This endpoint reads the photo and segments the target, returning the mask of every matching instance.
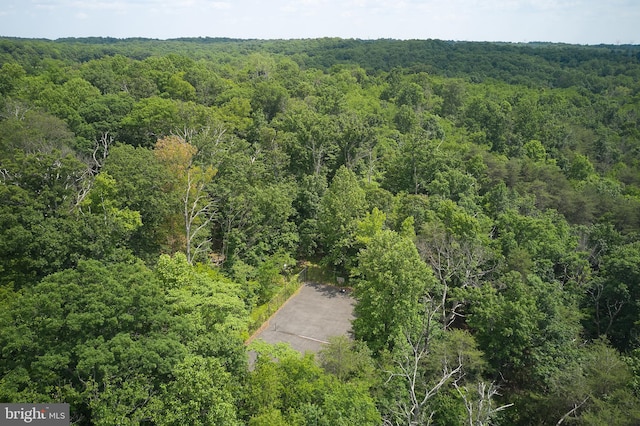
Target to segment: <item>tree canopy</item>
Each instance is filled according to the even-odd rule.
[[[91,38],[51,40],[0,38],[0,401],[69,402],[75,424],[355,425],[370,424],[638,424],[640,391],[640,47],[634,45],[600,46],[453,42],[437,40],[249,40],[190,38],[170,40]],[[317,356],[279,347],[256,347],[258,359],[250,368],[245,344],[251,322],[283,287],[295,265],[311,260],[354,291],[353,337],[332,339]]]

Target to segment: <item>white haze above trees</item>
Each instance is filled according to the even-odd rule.
[[[195,0],[170,1],[166,0],[103,1],[39,0],[31,1],[7,0],[0,6],[0,35],[7,36],[47,38],[106,36],[119,38],[142,37],[165,39],[183,37],[221,37],[274,39],[330,37],[369,39],[387,38],[402,39],[431,39],[516,42],[543,41],[583,44],[638,44],[637,24],[640,20],[640,4],[633,0],[606,2],[595,0],[516,0],[512,1],[432,0],[395,1],[389,0],[309,0],[303,1],[279,0],[267,2],[256,0],[223,1]]]

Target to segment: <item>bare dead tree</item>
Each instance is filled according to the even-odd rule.
[[[193,143],[198,149],[197,153],[197,157],[200,163],[208,164],[214,167],[219,167],[221,162],[224,157],[224,153],[234,145],[227,142],[234,140],[226,137],[227,129],[221,124],[204,127],[192,135]]]
[[[407,391],[407,398],[402,398],[396,401],[396,406],[390,409],[394,419],[385,419],[386,424],[422,425],[430,425],[434,413],[428,410],[428,404],[443,386],[462,377],[463,373],[462,355],[458,354],[456,361],[452,366],[447,358],[442,359],[441,373],[435,379],[425,377],[423,363],[432,353],[432,339],[440,309],[431,299],[425,299],[425,312],[421,326],[416,332],[412,333],[406,330],[403,334],[405,339],[406,348],[396,362],[395,371],[388,371],[389,377],[385,384],[395,380],[401,380]]]
[[[217,124],[213,125],[208,125],[198,129],[186,126],[172,130],[170,134],[185,142],[192,144],[198,148],[197,155],[201,162],[206,162],[215,165],[215,161],[224,147],[225,134],[227,130],[223,124]]]
[[[482,381],[476,384],[475,390],[468,386],[460,386],[456,380],[453,384],[456,390],[461,397],[464,403],[466,411],[468,424],[470,426],[486,426],[491,424],[491,420],[497,413],[515,405],[511,403],[496,407],[494,404],[494,397],[499,395],[499,389],[493,382],[489,383]]]
[[[313,170],[315,175],[319,175],[321,171],[325,161],[326,153],[326,147],[322,143],[317,141],[315,137],[311,137],[309,141],[310,143],[310,147],[313,160]]]
[[[586,291],[593,303],[594,311],[594,316],[593,323],[595,323],[597,335],[607,335],[614,323],[614,322],[628,302],[628,300],[618,300],[614,298],[610,298],[606,297],[604,283],[598,279],[592,281],[592,287]]]
[[[75,184],[78,188],[73,209],[79,208],[82,202],[91,190],[95,176],[98,175],[104,164],[108,156],[110,147],[114,144],[114,137],[108,131],[102,133],[99,139],[95,139],[93,148],[90,159],[85,159],[87,166],[86,170],[76,180]]]
[[[254,164],[257,159],[261,156],[262,152],[262,147],[258,146],[260,145],[256,145],[252,148],[254,148],[254,152],[250,155],[250,163],[253,164]]]
[[[375,169],[379,159],[377,153],[377,140],[373,140],[372,143],[366,145],[364,149],[361,152],[360,159],[366,159],[366,168],[367,182],[371,184]]]
[[[3,182],[5,182],[14,178],[14,176],[8,169],[4,168],[0,168],[0,178],[1,178]]]
[[[191,142],[193,140],[194,136],[198,134],[197,130],[191,127],[187,127],[186,124],[184,127],[171,132],[171,134],[178,137],[183,140],[187,142]]]
[[[211,199],[205,188],[214,172],[211,169],[202,171],[199,167],[190,167],[187,171],[187,177],[186,186],[183,198],[183,210],[185,225],[186,249],[187,262],[191,263],[204,251],[206,246],[211,242],[211,238],[202,238],[203,233],[212,221],[216,212],[215,207],[215,201]]]
[[[26,113],[31,109],[22,102],[18,101],[11,100],[6,102],[4,110],[0,115],[0,117],[7,118],[12,118],[20,121],[24,120]]]
[[[108,133],[110,132],[102,132],[100,139],[95,141],[92,155],[93,163],[94,168],[98,171],[104,166],[104,163],[108,155],[110,147],[113,145],[114,140],[113,136]]]
[[[451,284],[461,288],[480,286],[482,278],[494,270],[489,252],[479,244],[457,238],[441,227],[435,226],[422,233],[418,238],[416,244],[422,259],[430,265],[436,277],[442,285],[441,303],[442,307],[442,323],[447,330],[458,316],[462,316],[458,310],[464,305],[461,301],[447,301]]]

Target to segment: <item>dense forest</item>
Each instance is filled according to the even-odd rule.
[[[381,40],[86,39],[42,40],[0,38],[0,402],[69,402],[73,424],[118,425],[635,425],[640,424],[640,46],[596,46]],[[352,339],[335,337],[320,353],[300,355],[284,345],[256,344],[257,362],[249,369],[246,345],[251,315],[270,301],[302,262],[311,262],[346,280],[356,300]]]

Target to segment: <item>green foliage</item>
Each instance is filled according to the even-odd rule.
[[[379,424],[381,420],[372,398],[364,387],[355,383],[343,382],[323,371],[316,363],[312,355],[301,357],[294,352],[279,353],[279,360],[274,362],[269,355],[263,354],[259,355],[254,370],[249,374],[247,386],[246,410],[249,417],[249,424],[306,424],[335,425],[370,425]]]
[[[27,292],[4,319],[12,321],[2,325],[2,372],[16,378],[3,382],[2,399],[19,400],[36,396],[41,400],[74,400],[72,411],[77,418],[84,416],[91,417],[91,407],[87,404],[94,398],[108,404],[110,398],[125,398],[124,393],[134,392],[135,396],[127,396],[130,413],[150,396],[150,392],[170,377],[172,367],[187,352],[174,328],[175,321],[165,307],[165,299],[159,284],[150,271],[139,262],[114,264],[108,267],[96,261],[84,261],[74,270],[66,270],[50,276]],[[112,390],[123,393],[121,397],[109,394],[111,387],[129,379],[132,386]],[[135,380],[126,376],[128,370],[136,376]],[[24,338],[16,341],[16,333],[20,333]],[[17,381],[16,372],[23,376]]]
[[[137,102],[133,107],[130,113],[125,116],[122,120],[122,137],[128,143],[134,146],[141,146],[148,147],[152,146],[156,139],[171,134],[175,129],[179,128],[179,124],[177,120],[178,114],[178,104],[174,101],[157,97],[145,98]]]
[[[109,154],[102,171],[115,179],[116,185],[114,196],[120,206],[129,210],[139,212],[142,225],[132,233],[129,244],[136,255],[144,259],[155,260],[165,239],[163,225],[170,214],[172,206],[166,189],[170,183],[169,177],[159,163],[151,150],[141,147],[135,148],[129,145],[117,144],[110,149]]]
[[[468,323],[474,331],[493,368],[501,372],[506,377],[513,377],[517,382],[529,387],[544,386],[544,381],[576,360],[577,341],[580,333],[580,317],[576,308],[570,297],[556,284],[546,283],[534,276],[530,276],[526,284],[518,273],[514,272],[504,276],[496,286],[502,291],[488,285],[468,291],[469,307]]]
[[[287,253],[280,251],[264,260],[258,267],[256,273],[256,278],[259,285],[257,290],[258,296],[258,303],[261,304],[269,300],[278,287],[286,283],[283,274],[292,269],[295,264],[295,260]]]
[[[639,335],[638,329],[640,314],[637,301],[640,296],[640,248],[638,241],[613,248],[603,259],[602,279],[594,280],[592,294],[592,299],[596,333],[607,336],[613,346],[621,350],[626,350],[637,347]]]
[[[552,211],[548,211],[535,216],[527,216],[519,214],[512,210],[500,215],[497,221],[497,230],[502,234],[500,238],[503,253],[507,260],[509,269],[519,271],[526,275],[531,271],[548,280],[556,278],[562,280],[566,278],[557,272],[564,271],[563,266],[571,263],[570,253],[576,250],[576,240],[570,233],[570,229],[563,217]]]
[[[187,356],[173,371],[175,379],[162,389],[162,393],[158,399],[163,402],[159,409],[154,409],[150,416],[157,425],[172,425],[176,423],[194,425],[240,425],[241,423],[237,420],[232,391],[232,380],[230,375],[216,358],[205,358],[198,356]]]
[[[80,203],[80,207],[102,217],[104,221],[104,231],[107,233],[116,233],[121,238],[126,235],[132,233],[142,225],[140,213],[129,209],[120,207],[115,199],[117,188],[117,183],[114,178],[106,173],[101,173],[95,178],[90,191],[86,198]]]
[[[583,155],[577,154],[572,161],[566,173],[570,179],[581,180],[585,180],[589,177],[595,174],[595,169],[592,163],[587,157]]]
[[[357,279],[356,287],[354,295],[358,302],[355,309],[356,318],[352,324],[357,338],[364,340],[376,355],[385,350],[391,350],[402,337],[402,332],[410,329],[419,317],[422,298],[437,286],[432,272],[420,258],[416,248],[412,241],[392,231],[384,230],[374,235],[366,248],[362,250],[358,256],[358,265],[354,275]]]
[[[355,174],[345,167],[341,167],[334,177],[328,189],[323,196],[320,203],[320,209],[318,215],[318,228],[323,246],[326,255],[324,259],[326,263],[346,272],[350,271],[354,264],[356,235],[358,221],[365,213],[366,205],[365,192],[360,186]]]
[[[340,381],[347,382],[357,380],[361,380],[367,383],[372,381],[374,377],[375,367],[372,359],[370,350],[363,342],[351,340],[344,336],[336,336],[329,338],[329,343],[319,353],[319,363],[326,372],[335,375]]]
[[[26,72],[20,64],[12,62],[5,62],[0,69],[0,92],[3,96],[7,96],[14,92],[21,80],[26,76]]]
[[[158,261],[156,272],[164,285],[176,314],[184,318],[191,318],[191,322],[205,332],[215,331],[218,336],[204,334],[213,339],[223,339],[209,341],[200,348],[206,355],[219,350],[226,350],[225,346],[230,344],[237,345],[241,332],[245,330],[247,315],[244,304],[241,298],[242,294],[240,286],[226,278],[217,271],[206,266],[191,266],[183,253],[177,253],[172,257],[163,254]],[[237,359],[229,358],[228,363],[242,362]],[[228,339],[227,343],[222,341]]]
[[[524,144],[523,149],[524,152],[527,157],[536,162],[542,162],[546,160],[547,156],[546,150],[542,144],[539,140],[532,140]]]
[[[605,340],[599,339],[582,348],[576,362],[550,376],[548,395],[535,395],[529,400],[523,400],[519,408],[511,413],[522,416],[519,424],[541,423],[549,420],[575,423],[583,425],[610,424],[634,424],[638,418],[638,399],[629,386],[632,372],[617,351],[609,346]],[[506,421],[516,421],[513,417]]]
[[[7,401],[68,401],[78,424],[371,424],[389,423],[488,424],[637,424],[638,283],[640,206],[639,47],[447,42],[435,40],[234,40],[230,39],[124,40],[98,38],[49,40],[0,39],[0,396]],[[278,350],[258,360],[256,371],[247,371],[244,341],[249,320],[253,330],[300,285],[283,285],[281,264],[310,259],[324,267],[308,269],[307,279],[330,282],[351,276],[357,302],[354,329],[358,341],[336,339],[323,350],[319,363]],[[412,399],[411,392],[427,396],[423,403]]]
[[[227,265],[232,265],[238,259],[244,259],[250,264],[257,265],[278,253],[283,257],[287,253],[295,253],[299,237],[293,218],[295,212],[292,205],[295,195],[292,185],[285,183],[276,183],[265,185],[258,185],[245,188],[244,192],[232,194],[228,204],[227,209],[218,220],[224,228],[223,242]],[[295,262],[287,262],[291,265]]]
[[[356,239],[361,244],[366,247],[371,241],[375,235],[382,231],[386,220],[386,215],[376,208],[374,208],[371,213],[367,213],[363,219],[357,223],[358,229]]]
[[[18,303],[6,305],[8,309],[2,318],[2,354],[0,366],[5,378],[0,386],[1,398],[7,400],[66,400],[72,402],[72,411],[78,420],[90,419],[97,424],[136,423],[147,417],[172,424],[179,419],[200,424],[235,424],[235,406],[231,374],[240,374],[246,361],[240,337],[246,322],[244,305],[232,283],[211,271],[190,267],[183,255],[174,258],[162,257],[157,269],[157,277],[140,262],[104,264],[93,261],[80,262],[77,269],[64,271],[50,276],[21,296]]]
[[[488,384],[482,380],[486,366],[483,356],[473,336],[467,332],[460,330],[444,331],[441,323],[437,320],[440,308],[433,299],[425,298],[421,312],[421,316],[412,326],[413,330],[405,330],[397,346],[392,353],[384,353],[380,360],[383,368],[379,399],[383,416],[386,423],[407,424],[427,424],[432,421],[439,423],[463,424],[486,423],[502,409],[495,406],[496,389],[493,383]],[[469,390],[476,387],[485,391],[475,393]]]

